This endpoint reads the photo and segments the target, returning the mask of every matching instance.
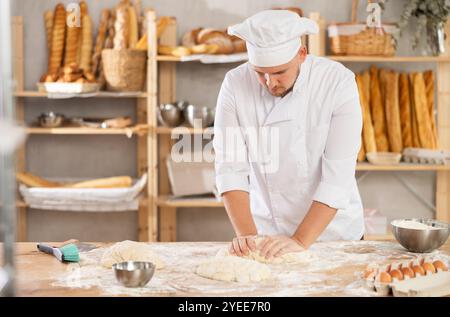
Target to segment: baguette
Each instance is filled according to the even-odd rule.
[[[414,99],[412,83],[410,79],[409,81],[410,87],[410,92],[411,112],[411,121],[412,139],[413,147],[418,148],[422,147],[421,146],[418,134],[417,121],[417,117],[415,109],[415,103]]]
[[[100,72],[101,60],[101,52],[105,45],[107,30],[110,13],[109,9],[104,9],[101,14],[100,23],[96,40],[95,45],[94,52],[92,58],[92,73],[98,77]]]
[[[434,75],[433,71],[430,70],[423,73],[424,79],[425,80],[427,100],[428,108],[433,136],[432,140],[433,142],[433,149],[438,149],[439,147],[439,143],[437,131],[436,122],[434,111],[435,104],[434,91],[435,87],[434,80]]]
[[[57,182],[53,182],[32,174],[24,172],[25,173],[17,173],[16,175],[16,179],[21,183],[29,187],[42,187],[51,188],[63,186],[61,184]]]
[[[52,40],[53,22],[54,15],[53,11],[49,10],[44,12],[44,18],[46,31],[47,45],[47,47],[49,52],[50,52]]]
[[[93,40],[92,21],[89,15],[86,14],[82,19],[82,34],[81,51],[80,62],[79,64],[81,69],[82,69],[86,72],[91,72],[91,62],[92,56]]]
[[[66,36],[65,43],[65,47],[64,66],[70,65],[70,64],[78,62],[79,58],[78,54],[80,53],[79,48],[81,32],[81,28],[75,25],[71,26],[67,26]]]
[[[384,107],[382,98],[381,94],[380,85],[378,74],[378,70],[374,65],[370,69],[370,105],[375,135],[376,145],[379,152],[389,152],[389,145],[386,128],[385,115]]]
[[[114,45],[115,29],[114,27],[116,18],[116,14],[115,10],[113,10],[110,15],[108,22],[107,32],[107,36],[105,42],[104,48],[110,49],[113,48]]]
[[[361,145],[360,149],[358,153],[357,162],[361,162],[365,161],[365,156],[364,141],[362,135],[361,137]]]
[[[63,4],[58,4],[55,8],[54,14],[51,46],[48,65],[48,74],[56,74],[61,66],[63,57],[64,45],[65,36],[66,28],[66,13],[65,8]]]
[[[114,177],[97,179],[79,182],[65,185],[64,187],[71,188],[116,188],[129,187],[132,185],[132,181],[131,177],[127,176],[117,176],[119,177]]]
[[[120,4],[116,10],[116,18],[114,26],[115,32],[113,43],[114,49],[127,49],[129,46],[129,17],[128,6],[125,4]]]
[[[418,135],[421,147],[424,148],[433,149],[433,134],[427,101],[425,82],[422,73],[411,73],[410,76],[413,89],[413,94],[417,128]]]
[[[402,136],[403,148],[413,147],[413,136],[411,124],[412,122],[411,106],[410,97],[409,81],[407,73],[402,73],[399,77],[399,99],[400,115]]]
[[[399,74],[393,71],[387,71],[385,75],[386,76],[384,82],[385,86],[384,90],[385,96],[385,105],[387,128],[389,141],[391,152],[402,153],[403,149],[402,135],[400,119],[400,114],[398,93],[399,91],[398,84]]]
[[[357,73],[356,77],[362,110],[363,122],[363,133],[364,149],[366,153],[377,152],[375,137],[370,111],[369,104],[369,99],[370,75],[368,71],[358,74]]]
[[[139,36],[138,27],[138,23],[137,14],[134,6],[128,6],[129,26],[129,37],[128,41],[129,43],[129,48],[135,48],[136,45],[138,41]]]

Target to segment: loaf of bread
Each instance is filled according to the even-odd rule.
[[[433,149],[433,134],[427,101],[426,88],[424,79],[422,73],[415,72],[410,74],[411,83],[413,91],[414,104],[416,120],[417,128],[418,135],[421,147],[424,148]]]
[[[92,21],[89,15],[82,16],[82,36],[81,49],[80,64],[80,68],[87,72],[91,71],[92,50],[93,48],[93,30]]]
[[[79,39],[78,48],[78,52],[77,57],[78,55],[77,64],[80,65],[81,63],[82,48],[83,36],[83,19],[88,13],[88,9],[87,5],[85,1],[80,1],[80,21],[81,29]]]
[[[377,151],[382,152],[389,152],[389,144],[387,135],[384,106],[383,100],[381,95],[380,84],[378,74],[378,70],[374,65],[370,69],[370,106],[373,124],[374,125],[375,137],[377,147]]]
[[[119,177],[114,177],[97,179],[79,182],[65,185],[64,187],[73,188],[116,188],[129,187],[132,185],[132,181],[131,177],[127,176],[117,176]]]
[[[191,47],[197,45],[197,37],[200,31],[204,29],[202,28],[198,28],[194,29],[185,33],[182,38],[182,46],[189,47]]]
[[[434,96],[435,84],[434,75],[433,71],[430,70],[423,73],[426,88],[427,102],[430,119],[432,131],[433,133],[433,149],[438,149],[439,147],[439,143],[437,129],[436,120],[434,112],[435,106],[435,100]]]
[[[215,54],[218,50],[219,49],[218,45],[214,44],[199,44],[188,48],[191,50],[192,54]]]
[[[422,147],[421,146],[418,133],[417,121],[417,117],[415,109],[415,105],[413,89],[411,79],[409,81],[410,87],[409,92],[410,90],[410,99],[411,107],[410,105],[411,113],[411,123],[412,139],[413,147],[418,148]]]
[[[62,64],[65,37],[66,27],[66,13],[65,8],[63,4],[58,4],[55,8],[54,14],[51,47],[49,56],[48,71],[49,74],[53,74],[57,73]]]
[[[230,36],[223,31],[215,29],[203,29],[198,33],[196,42],[199,44],[215,44],[219,47],[216,53],[219,54],[230,54],[234,52],[234,46]]]
[[[411,128],[412,121],[411,108],[409,82],[408,74],[403,73],[399,75],[399,98],[400,116],[403,146],[404,148],[413,147],[413,143],[412,126]]]
[[[403,149],[402,135],[401,128],[400,116],[399,101],[399,88],[398,84],[399,80],[399,73],[392,71],[387,71],[385,75],[385,86],[384,90],[385,96],[385,107],[387,127],[389,141],[390,147],[391,152],[402,153]]]
[[[356,75],[356,79],[358,87],[360,102],[362,108],[363,124],[363,130],[362,130],[364,145],[365,152],[368,153],[377,152],[374,129],[373,128],[371,116],[369,103],[370,103],[369,97],[370,83],[370,75],[368,71]]]
[[[235,36],[231,36],[231,38],[233,45],[234,49],[234,53],[246,52],[247,51],[246,46],[246,42],[240,38]]]
[[[130,25],[129,21],[129,17],[128,6],[120,3],[116,10],[116,18],[114,26],[115,32],[113,43],[114,49],[125,49],[129,47],[129,25]]]
[[[159,39],[166,28],[169,24],[174,22],[173,18],[171,17],[164,16],[157,19],[156,31],[157,39]]]
[[[17,173],[16,176],[17,181],[29,187],[43,187],[50,188],[57,187],[61,186],[61,184],[57,182],[53,182],[32,174],[24,172],[25,173]]]
[[[45,11],[44,16],[45,27],[46,31],[47,47],[49,52],[50,52],[52,40],[53,22],[54,16],[53,11],[49,10],[47,11]]]

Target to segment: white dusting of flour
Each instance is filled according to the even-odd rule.
[[[336,242],[316,243],[310,248],[314,255],[308,263],[267,264],[272,273],[272,280],[256,283],[244,283],[217,281],[201,277],[194,273],[196,267],[206,259],[214,257],[220,249],[227,245],[226,243],[201,242],[189,243],[149,243],[153,250],[166,263],[165,267],[156,271],[151,281],[143,288],[125,288],[117,282],[112,269],[103,268],[99,263],[105,248],[100,248],[87,252],[81,253],[81,262],[77,264],[70,264],[66,272],[62,273],[52,285],[62,287],[80,289],[98,288],[100,295],[125,296],[278,296],[377,296],[377,293],[366,289],[362,276],[362,272],[369,263],[377,265],[416,258],[418,255],[407,251],[394,242],[374,241]],[[450,257],[441,251],[434,251],[430,256],[437,257],[448,262]]]
[[[409,229],[424,230],[438,230],[442,228],[440,228],[431,226],[417,221],[409,220],[396,220],[398,221],[394,221],[393,224],[398,227]]]

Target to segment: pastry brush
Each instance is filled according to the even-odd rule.
[[[38,243],[37,246],[38,250],[45,253],[52,255],[54,255],[59,261],[64,262],[78,262],[79,260],[79,254],[78,249],[76,245],[72,243],[67,244],[59,248],[50,246],[42,243]]]

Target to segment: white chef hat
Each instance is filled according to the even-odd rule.
[[[249,60],[250,64],[260,67],[271,67],[281,65],[287,63],[294,58],[301,46],[301,36],[307,34],[313,34],[318,33],[318,27],[317,23],[309,19],[300,17],[297,13],[286,10],[264,10],[248,18],[244,22],[228,27],[228,34],[236,36],[246,41]]]

